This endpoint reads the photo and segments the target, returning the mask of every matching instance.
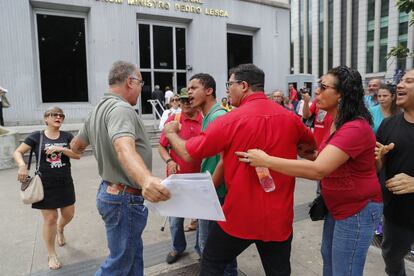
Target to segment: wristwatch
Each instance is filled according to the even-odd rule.
[[[174,161],[170,158],[166,160],[165,162],[167,165],[170,161]]]

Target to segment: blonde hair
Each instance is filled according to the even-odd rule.
[[[48,118],[46,117],[50,116],[51,113],[59,113],[64,114],[63,110],[61,108],[57,107],[51,107],[47,109],[44,113],[44,118]],[[47,125],[47,122],[44,123]]]
[[[60,113],[64,114],[63,110],[61,108],[57,107],[51,107],[47,109],[44,114],[44,118],[48,117],[51,113]]]

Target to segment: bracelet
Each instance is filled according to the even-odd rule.
[[[174,161],[170,158],[166,160],[165,162],[167,165],[170,161]]]

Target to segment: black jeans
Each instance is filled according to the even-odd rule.
[[[267,276],[281,276],[290,275],[291,271],[290,262],[292,235],[285,241],[281,242],[267,242],[256,240],[249,240],[237,238],[229,235],[222,230],[218,224],[215,224],[209,234],[205,249],[204,248],[200,274],[202,276],[216,276],[223,275],[226,265],[232,261],[248,247],[253,243],[255,243],[260,256],[263,267]]]
[[[382,254],[385,264],[385,271],[387,275],[394,276],[406,276],[404,258],[406,254],[410,251],[412,243],[414,242],[414,231],[394,223],[388,220],[384,216],[383,225],[383,233],[382,250]]]
[[[0,102],[0,125],[3,126],[4,126],[3,110],[2,102]]]

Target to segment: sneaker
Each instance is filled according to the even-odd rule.
[[[166,262],[169,264],[173,264],[174,263],[181,257],[181,253],[177,252],[173,250],[174,251],[169,252],[166,258]]]
[[[382,236],[383,232],[382,227],[382,222],[380,222],[377,226],[376,230],[375,231],[375,235],[380,236]]]

